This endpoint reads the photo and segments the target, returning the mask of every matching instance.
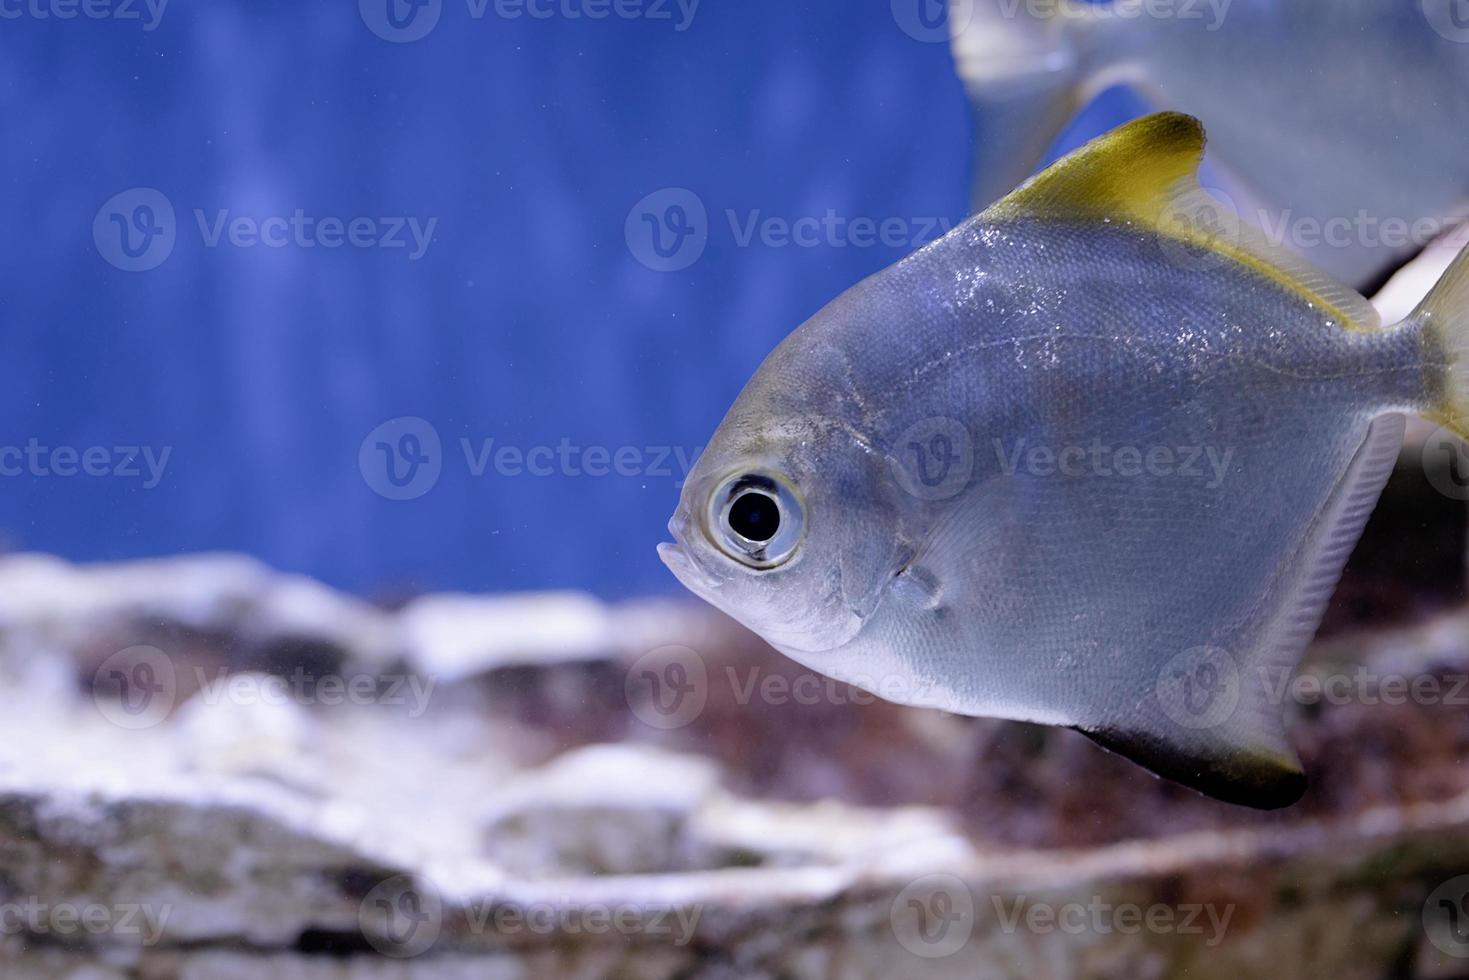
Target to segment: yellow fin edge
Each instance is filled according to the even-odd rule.
[[[1203,268],[1226,259],[1243,266],[1321,309],[1326,317],[1347,331],[1369,333],[1382,328],[1376,312],[1363,297],[1268,238],[1241,219],[1230,204],[1207,193],[1197,180],[1207,138],[1199,120],[1183,113],[1165,112],[1143,117],[1104,134],[1043,170],[983,213],[987,221],[1034,219],[1116,222],[1157,235],[1167,258],[1183,268]]]

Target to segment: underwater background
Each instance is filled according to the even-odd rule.
[[[681,587],[654,552],[699,448],[769,351],[822,305],[965,219],[977,148],[1001,148],[1016,132],[979,132],[955,65],[943,1],[662,0],[0,0],[0,531],[0,976],[7,980],[462,980],[531,976],[1162,980],[1469,978],[1469,453],[1448,431],[1418,419],[1296,674],[1272,688],[1310,781],[1305,797],[1281,811],[1231,806],[1154,775],[1075,731],[900,705],[805,668]],[[1086,104],[1051,147],[1051,159],[1154,107],[1115,87]],[[1401,320],[1448,263],[1430,249],[1374,299]],[[1436,25],[1445,40],[1469,41],[1468,16]],[[1469,0],[1424,0],[1443,16],[1469,15]],[[1325,8],[1279,0],[1300,24]],[[1217,681],[1208,657],[1185,680]]]
[[[650,3],[638,17],[533,17],[517,3],[429,0],[396,28],[371,4],[229,0],[148,7],[140,0],[126,17],[0,18],[0,204],[13,232],[0,237],[0,403],[7,447],[39,454],[0,481],[0,543],[87,561],[208,550],[242,551],[361,594],[578,587],[611,597],[678,590],[653,553],[690,460],[766,352],[832,297],[965,217],[972,129],[938,4]],[[1144,110],[1134,97],[1114,92],[1086,111],[1059,150]]]

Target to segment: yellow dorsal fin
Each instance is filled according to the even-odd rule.
[[[1238,262],[1282,285],[1323,310],[1344,329],[1366,332],[1382,328],[1378,314],[1362,296],[1305,261],[1242,219],[1230,203],[1207,193],[1198,181],[1198,169],[1204,154],[1205,134],[1199,120],[1181,113],[1163,112],[1136,119],[1084,145],[1036,175],[984,212],[986,220],[1031,218],[1123,222],[1157,234],[1166,258],[1185,269],[1203,269],[1227,260]]]
[[[997,217],[1084,217],[1132,220],[1151,226],[1155,225],[1179,185],[1190,181],[1197,187],[1196,173],[1204,153],[1205,133],[1198,120],[1185,114],[1168,112],[1143,117],[1104,134],[1046,168],[990,208],[988,213]]]

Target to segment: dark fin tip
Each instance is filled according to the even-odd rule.
[[[1307,780],[1301,769],[1286,759],[1263,756],[1251,757],[1241,753],[1211,758],[1188,756],[1148,735],[1112,729],[1085,729],[1078,727],[1079,731],[1107,750],[1123,756],[1160,776],[1208,797],[1230,804],[1261,810],[1281,809],[1298,802],[1307,788]]]

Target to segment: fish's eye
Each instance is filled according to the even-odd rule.
[[[710,519],[711,535],[726,554],[746,565],[757,568],[772,568],[786,561],[794,552],[803,534],[803,510],[798,497],[785,481],[764,473],[745,473],[726,479],[710,498]]]
[[[774,498],[759,490],[746,490],[731,503],[728,513],[728,523],[735,533],[748,540],[765,543],[775,536],[780,527],[780,515],[779,506]]]

